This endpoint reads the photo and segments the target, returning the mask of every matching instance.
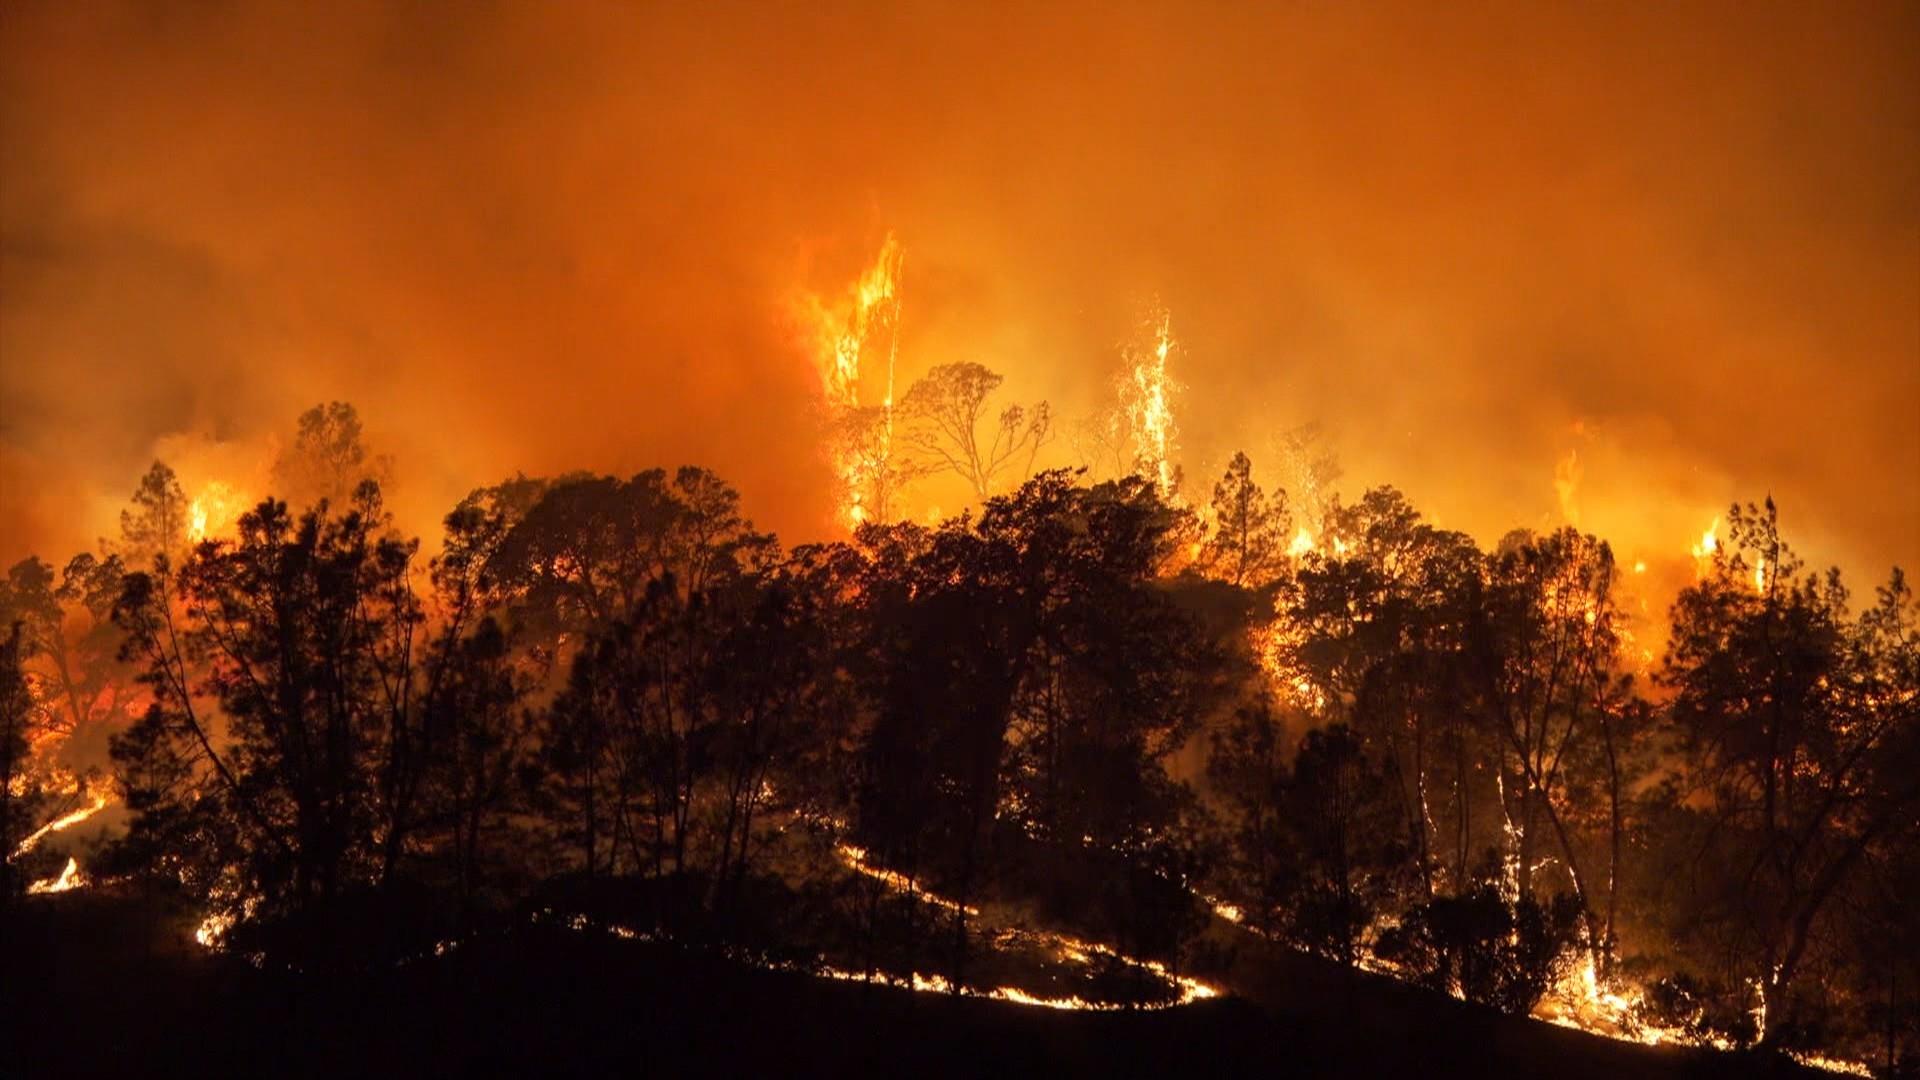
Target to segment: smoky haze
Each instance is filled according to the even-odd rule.
[[[1316,420],[1346,466],[1345,490],[1395,482],[1429,515],[1489,542],[1509,527],[1574,523],[1613,539],[1623,555],[1673,566],[1727,501],[1775,495],[1802,550],[1876,580],[1920,548],[1920,7],[1700,7],[1678,10],[1495,8],[1443,17],[1420,6],[1252,12],[1187,6],[725,6],[705,13],[589,5],[27,5],[0,15],[0,556],[62,558],[105,532],[147,461],[165,455],[192,485],[226,477],[254,485],[299,410],[319,400],[352,400],[397,468],[393,495],[406,526],[433,538],[438,516],[468,489],[512,474],[704,463],[739,486],[756,521],[795,541],[835,532],[815,362],[791,315],[798,295],[840,296],[892,230],[904,245],[902,379],[940,362],[975,359],[1006,374],[1009,396],[1050,398],[1067,421],[1107,404],[1121,345],[1152,304],[1172,312],[1181,461],[1201,496],[1233,449],[1270,463],[1277,433]]]

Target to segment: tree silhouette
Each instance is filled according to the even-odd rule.
[[[1283,567],[1291,527],[1285,492],[1276,490],[1270,497],[1252,480],[1252,463],[1244,452],[1237,452],[1211,495],[1212,532],[1203,551],[1203,560],[1210,572],[1239,586],[1259,587],[1270,583]]]
[[[1263,492],[1240,453],[1216,485],[1197,557],[1195,515],[1147,476],[1096,483],[1056,470],[995,493],[1044,432],[1002,425],[1000,441],[933,424],[982,506],[934,526],[887,522],[887,493],[872,488],[853,541],[785,550],[750,523],[734,490],[703,468],[505,480],[460,500],[418,595],[418,545],[394,533],[375,483],[297,514],[270,498],[242,517],[234,537],[186,545],[178,479],[157,463],[141,481],[112,552],[15,564],[0,588],[0,841],[10,850],[61,810],[36,741],[115,726],[127,700],[152,702],[110,745],[132,825],[88,872],[111,889],[123,875],[227,918],[249,955],[310,970],[423,956],[428,948],[536,919],[717,948],[719,954],[905,975],[938,970],[957,988],[997,986],[1044,926],[1174,966],[1209,918],[1202,896],[1236,905],[1253,931],[1349,965],[1383,962],[1419,984],[1518,1015],[1563,989],[1582,946],[1599,979],[1641,978],[1639,1020],[1781,1047],[1869,1047],[1892,1069],[1910,1052],[1915,822],[1920,803],[1920,633],[1899,572],[1856,614],[1837,574],[1807,576],[1768,506],[1736,508],[1716,559],[1673,606],[1671,647],[1651,697],[1623,671],[1616,571],[1607,545],[1575,530],[1510,534],[1491,552],[1429,523],[1393,488],[1323,500],[1309,545],[1294,546],[1285,494]],[[369,470],[350,408],[310,412],[303,457],[329,485]],[[998,375],[952,364],[900,418],[991,419]],[[1140,983],[1151,969],[1112,959],[1088,984]],[[10,856],[0,886],[8,902],[39,869]]]
[[[0,912],[4,912],[25,888],[29,876],[20,869],[20,849],[27,836],[38,828],[53,795],[28,767],[34,737],[42,733],[45,721],[24,666],[29,639],[23,634],[23,622],[2,608],[0,614],[9,615],[7,635],[0,639]]]
[[[1803,1003],[1795,993],[1803,965],[1830,930],[1834,902],[1869,864],[1915,842],[1914,807],[1920,804],[1920,723],[1916,723],[1916,652],[1920,652],[1910,591],[1897,570],[1871,609],[1850,620],[1838,575],[1799,577],[1803,565],[1779,533],[1776,510],[1770,499],[1764,507],[1732,508],[1728,537],[1705,580],[1683,591],[1673,610],[1673,636],[1662,679],[1673,691],[1672,721],[1690,759],[1689,781],[1712,809],[1697,822],[1704,841],[1681,894],[1700,953],[1735,986],[1757,986],[1765,1018],[1753,1038],[1793,1042]]]
[[[177,564],[186,549],[189,503],[173,470],[163,462],[155,461],[144,476],[131,498],[132,505],[120,514],[121,548],[125,562],[136,568],[149,567],[161,556]]]
[[[154,575],[130,574],[115,612],[155,699],[145,716],[112,744],[134,816],[126,844],[135,861],[191,860],[179,877],[205,897],[232,890],[257,899],[267,912],[300,913],[392,876],[409,827],[406,743],[412,736],[412,651],[422,613],[406,582],[415,545],[377,535],[384,522],[376,488],[367,483],[343,515],[321,503],[297,520],[271,499],[241,517],[237,542],[204,543],[187,560],[176,581],[183,608],[177,616]]]
[[[335,506],[345,505],[362,483],[370,481],[383,486],[390,484],[391,466],[386,458],[372,454],[364,443],[363,424],[353,404],[335,401],[313,406],[298,418],[294,440],[273,463],[273,480],[276,490],[293,501],[294,506],[304,507],[323,500]]]
[[[901,401],[900,413],[907,421],[905,440],[917,453],[966,480],[977,500],[985,501],[993,492],[996,479],[1018,463],[1023,477],[1031,475],[1033,460],[1052,435],[1050,409],[1044,400],[1029,408],[1013,403],[998,413],[991,435],[983,438],[978,429],[989,399],[1005,380],[979,363],[963,362],[936,366],[914,384]]]

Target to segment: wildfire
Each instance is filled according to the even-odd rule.
[[[229,877],[216,884],[210,896],[212,906],[196,929],[194,936],[197,943],[206,948],[213,949],[221,947],[228,931],[241,920],[252,917],[257,910],[260,899],[254,896],[243,896],[241,888]]]
[[[110,793],[103,787],[96,786],[87,788],[89,803],[42,826],[24,839],[14,852],[15,859],[29,852],[47,835],[69,828],[86,820],[104,809],[110,803]]]
[[[1591,953],[1557,982],[1533,1013],[1536,1018],[1611,1038],[1651,1045],[1674,1044],[1692,1045],[1701,1043],[1700,1037],[1682,1028],[1649,1023],[1644,1015],[1645,997],[1643,990],[1624,981],[1601,978]],[[1799,1064],[1837,1073],[1870,1077],[1871,1071],[1861,1063],[1830,1058],[1822,1055],[1789,1052]],[[1731,1041],[1710,1036],[1704,1044],[1723,1051],[1737,1048]],[[1762,994],[1755,1009],[1755,1020],[1764,1030],[1765,1002]]]
[[[1305,629],[1278,612],[1264,625],[1256,625],[1249,631],[1252,650],[1269,687],[1279,699],[1311,714],[1321,714],[1328,705],[1327,695],[1299,661],[1299,652],[1306,639]],[[1310,546],[1307,551],[1318,550]]]
[[[1163,497],[1175,498],[1175,480],[1171,458],[1177,433],[1171,406],[1171,395],[1176,386],[1168,376],[1168,359],[1175,346],[1171,331],[1171,314],[1163,310],[1155,321],[1150,322],[1153,344],[1144,350],[1130,350],[1132,363],[1124,399],[1124,408],[1136,457],[1136,465],[1142,475],[1155,481]]]
[[[1698,541],[1691,549],[1691,553],[1696,562],[1696,576],[1704,576],[1719,545],[1717,534],[1722,522],[1720,517],[1716,516]]]
[[[27,891],[33,895],[65,892],[79,887],[85,884],[76,858],[70,856],[63,870],[57,877],[34,882],[30,884]]]
[[[247,501],[223,481],[209,482],[190,503],[188,513],[188,539],[195,544],[231,529],[245,509]]]
[[[897,238],[889,232],[874,264],[854,284],[845,300],[831,305],[811,296],[803,303],[803,318],[814,326],[818,367],[827,408],[836,429],[845,425],[859,412],[862,359],[870,343],[883,329],[888,332],[886,384],[881,404],[880,430],[857,437],[838,431],[832,456],[838,482],[841,513],[850,527],[876,516],[885,516],[886,506],[874,506],[872,488],[887,484],[892,453],[894,384],[900,314],[899,280],[903,257]]]
[[[1180,991],[1172,1001],[1144,1007],[1169,1007],[1220,996],[1220,990],[1193,978],[1175,973],[1157,961],[1127,956],[1107,946],[1054,931],[1014,931],[1038,940],[1065,961],[1088,966],[1098,957],[1150,973]],[[868,863],[865,850],[842,842],[836,849],[843,862],[858,873],[947,911],[979,917],[979,910],[925,889],[908,876]],[[1096,1002],[1077,997],[1042,997],[1009,985],[984,991],[962,986],[958,993],[1021,1004],[1063,1010],[1115,1010],[1132,1006],[1111,1002]],[[922,992],[955,993],[952,983],[942,976],[914,972],[904,977],[874,971],[870,980]],[[829,978],[867,981],[870,974],[828,967],[817,972]]]
[[[841,859],[850,869],[878,881],[899,892],[904,892],[937,907],[971,916],[979,916],[979,910],[935,894],[921,887],[911,877],[868,863],[865,849],[842,842],[835,848]]]
[[[196,929],[194,937],[197,943],[206,948],[215,948],[235,923],[237,918],[232,914],[225,912],[215,912],[206,916]]]
[[[1601,979],[1593,956],[1588,954],[1579,965],[1559,980],[1535,1010],[1535,1016],[1550,1022],[1616,1038],[1628,1038],[1650,1044],[1673,1041],[1677,1033],[1645,1027],[1637,1018],[1643,997],[1638,989],[1616,986]]]

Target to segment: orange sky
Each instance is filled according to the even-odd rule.
[[[1105,404],[1121,340],[1154,297],[1173,312],[1185,470],[1208,481],[1236,447],[1269,461],[1274,433],[1317,419],[1347,464],[1346,488],[1393,481],[1433,516],[1491,543],[1507,526],[1559,524],[1554,464],[1579,453],[1578,524],[1673,565],[1727,501],[1774,494],[1803,550],[1877,581],[1890,563],[1920,564],[1920,34],[1920,5],[1482,6],[1442,15],[1433,6],[1033,5],[681,6],[27,4],[0,11],[0,553],[63,558],[105,530],[148,459],[165,452],[193,482],[251,471],[300,409],[320,399],[351,399],[399,466],[395,496],[411,528],[424,533],[465,489],[511,474],[702,462],[736,482],[758,521],[797,541],[832,530],[814,367],[786,316],[796,291],[843,289],[893,229],[906,247],[902,372],[975,358],[1070,419]]]

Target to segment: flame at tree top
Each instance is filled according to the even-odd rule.
[[[839,491],[840,515],[850,527],[888,514],[887,497],[891,486],[894,384],[900,313],[899,284],[903,253],[895,235],[889,232],[873,265],[865,271],[841,302],[825,302],[811,295],[802,303],[803,318],[812,325],[823,394],[836,435],[832,455]],[[885,387],[877,419],[861,416],[861,366],[869,346],[883,329],[888,335]]]
[[[1717,534],[1722,522],[1720,517],[1716,516],[1696,544],[1692,546],[1691,553],[1696,562],[1697,572],[1703,577],[1719,545]]]
[[[1130,370],[1123,388],[1123,406],[1135,455],[1136,468],[1144,476],[1155,481],[1163,497],[1176,497],[1174,468],[1171,457],[1176,447],[1177,431],[1171,405],[1171,396],[1178,387],[1168,375],[1168,359],[1176,344],[1171,332],[1171,314],[1163,309],[1148,323],[1152,339],[1150,347],[1129,349]]]

